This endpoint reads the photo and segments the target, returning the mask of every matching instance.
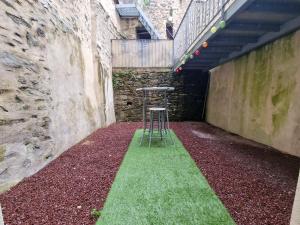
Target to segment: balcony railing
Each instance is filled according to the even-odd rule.
[[[119,0],[119,4],[135,4],[142,8],[143,8],[143,6],[147,5],[149,1],[145,0]]]
[[[227,8],[236,0],[192,0],[181,23],[175,35],[174,42],[174,63],[176,64],[190,49],[206,32],[210,30],[214,23],[222,18],[222,16]]]
[[[114,68],[149,68],[153,67],[170,68],[173,66],[173,40],[112,40],[112,63]]]

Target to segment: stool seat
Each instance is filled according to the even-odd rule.
[[[167,108],[157,107],[153,107],[148,109],[151,111],[165,111],[166,109]]]

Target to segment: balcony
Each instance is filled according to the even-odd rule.
[[[181,66],[185,69],[198,69],[206,71],[235,58],[238,57],[280,37],[296,30],[300,27],[300,2],[296,0],[226,0],[212,0],[210,1],[200,0],[191,2],[175,36],[174,43],[174,68]],[[189,58],[197,49],[201,52],[199,57]],[[207,48],[201,47],[204,42],[209,43]]]

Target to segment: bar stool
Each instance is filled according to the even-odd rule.
[[[151,143],[153,138],[153,131],[156,129],[154,128],[155,122],[155,113],[157,113],[157,130],[160,136],[161,141],[162,140],[167,132],[166,129],[165,119],[166,115],[166,108],[160,107],[151,107],[150,109],[149,107],[150,115],[150,120],[149,137],[148,135],[149,143],[149,147],[151,147]]]
[[[165,132],[169,134],[170,139],[172,143],[172,144],[176,144],[175,143],[170,132],[169,120],[169,116],[168,111],[169,113],[169,107],[168,107],[170,103],[168,103],[168,101],[166,97],[165,96],[166,101],[165,102],[166,114],[165,112],[166,116],[166,123],[164,124],[165,128]]]

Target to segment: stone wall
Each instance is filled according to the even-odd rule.
[[[114,92],[116,116],[117,121],[142,121],[142,93],[135,90],[138,88],[156,86],[168,86],[175,87],[175,92],[169,92],[168,97],[170,105],[169,117],[171,121],[194,120],[202,120],[204,115],[202,114],[205,102],[205,97],[208,78],[208,74],[197,71],[190,71],[179,74],[173,74],[171,70],[167,68],[164,69],[160,68],[141,68],[130,70],[118,69],[114,69],[113,74]],[[156,106],[161,104],[162,96],[153,93],[150,98],[150,104]]]
[[[136,91],[137,88],[153,86],[170,86],[175,87],[175,91],[168,94],[168,98],[170,103],[170,109],[169,114],[171,120],[181,120],[183,108],[183,101],[184,97],[183,88],[183,76],[174,76],[171,70],[167,68],[166,69],[156,68],[142,68],[140,69],[127,70],[121,69],[114,69],[113,72],[114,94],[116,117],[117,121],[142,121],[142,93]],[[161,104],[162,97],[156,94],[155,94],[150,98],[151,104],[156,105]]]
[[[2,190],[28,176],[36,172],[68,148],[76,143],[99,127],[107,125],[115,121],[111,74],[111,66],[110,39],[120,37],[118,19],[114,7],[113,1],[101,0],[64,0],[33,0],[21,1],[13,0],[11,1],[0,1],[0,157],[0,189]]]
[[[300,96],[300,30],[295,33],[291,34],[237,59],[223,65],[211,71],[211,80],[207,112],[207,121],[212,124],[229,131],[264,144],[272,146],[282,151],[296,156],[300,156],[300,104],[299,100]]]
[[[122,19],[121,22],[121,26],[123,35],[126,36],[126,39],[137,39],[137,34],[136,29],[137,27],[141,27],[143,26],[139,21],[137,18],[128,18],[126,19]]]
[[[173,23],[174,35],[183,17],[190,2],[190,0],[163,0],[165,1],[159,0],[151,0],[149,5],[148,6],[144,6],[143,8],[146,14],[149,18],[153,24],[154,26],[160,34],[162,39],[166,39],[167,38],[166,33],[166,24],[170,15],[170,11],[172,8],[173,12]]]

